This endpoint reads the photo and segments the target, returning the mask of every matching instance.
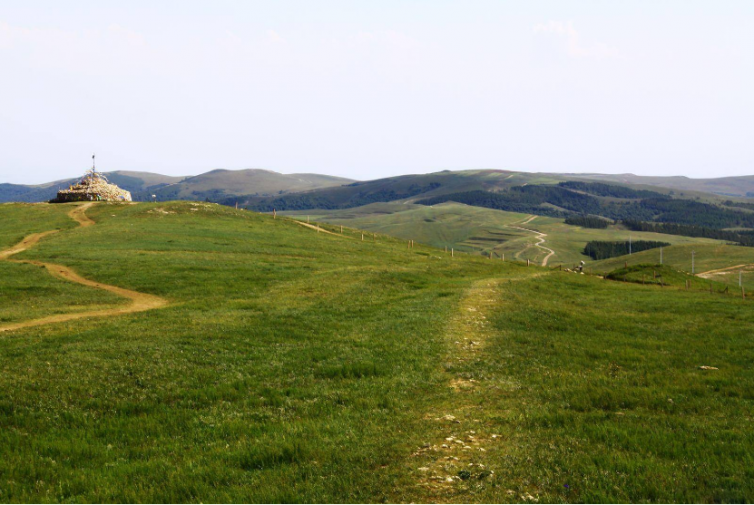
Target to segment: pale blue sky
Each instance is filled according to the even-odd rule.
[[[186,176],[218,168],[266,168],[283,172],[317,172],[363,179],[447,169],[495,168],[527,171],[632,173],[702,177],[754,174],[754,1],[437,1],[133,1],[0,1],[0,182],[35,183],[77,175],[88,166],[91,152],[96,152],[101,170],[139,170]]]

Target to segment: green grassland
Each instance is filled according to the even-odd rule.
[[[320,233],[289,219],[206,204],[173,202],[156,204],[97,204],[86,212],[97,225],[55,233],[17,257],[66,264],[84,277],[167,298],[169,307],[125,316],[77,321],[77,325],[42,326],[0,334],[0,501],[182,501],[311,502],[410,501],[539,502],[750,501],[754,499],[754,440],[751,429],[754,384],[751,299],[600,279],[463,254],[452,258],[441,250],[379,233],[361,240],[361,231],[328,223]],[[45,223],[20,218],[28,207],[0,206],[0,230],[43,231]],[[5,287],[24,283],[21,273],[11,269],[0,281],[0,311],[20,302],[19,292]],[[57,219],[71,208],[61,205]]]
[[[52,230],[61,230],[74,228],[77,224],[68,217],[62,208],[47,204],[0,204],[0,215],[3,219],[0,223],[0,250],[7,248],[21,241],[23,237],[32,233],[37,233]]]
[[[694,258],[696,274],[700,274],[712,280],[738,287],[739,271],[743,272],[742,278],[744,286],[748,289],[754,289],[754,248],[725,244],[693,243],[691,244],[681,244],[663,248],[663,263],[683,272],[692,272],[692,251],[696,253]],[[653,249],[630,255],[598,261],[590,264],[596,272],[609,272],[622,267],[628,262],[628,266],[645,263],[660,264],[659,249]],[[704,272],[735,267],[740,265],[740,267],[708,275]]]
[[[78,285],[51,277],[46,269],[33,265],[12,263],[0,261],[0,278],[2,278],[0,298],[0,325],[53,315],[112,307],[122,304],[122,300],[115,295],[92,288]]]
[[[592,259],[582,253],[586,243],[593,240],[625,241],[629,239],[665,241],[675,244],[697,244],[718,245],[721,241],[645,232],[631,232],[619,226],[612,225],[605,229],[593,229],[565,224],[563,219],[537,216],[526,224],[521,224],[530,219],[530,215],[483,208],[451,202],[432,206],[395,203],[379,203],[351,209],[331,211],[316,210],[283,213],[299,219],[321,220],[332,224],[349,226],[389,235],[407,240],[412,240],[440,248],[448,247],[460,251],[485,255],[492,253],[494,258],[507,258],[540,263],[550,252],[536,245],[539,241],[535,232],[547,234],[543,246],[556,252],[548,261],[549,265],[560,264],[571,265],[583,260],[591,263]]]

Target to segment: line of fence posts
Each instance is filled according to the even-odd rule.
[[[742,277],[742,270],[739,270],[739,286],[741,290],[742,301],[746,299],[745,287],[743,286]],[[414,249],[414,240],[408,240],[408,249]],[[687,278],[685,281],[685,288],[688,292],[690,288],[690,282]],[[710,295],[714,293],[712,281],[710,283],[709,287]],[[664,288],[664,282],[662,276],[660,276],[660,286]],[[488,259],[493,259],[493,251],[490,251]],[[505,254],[501,252],[501,261],[505,261]],[[657,279],[656,270],[653,270],[653,279]],[[692,275],[694,269],[693,258],[694,254],[692,252]],[[276,219],[276,209],[273,209],[273,219]],[[343,234],[344,229],[343,225],[340,225],[340,233]],[[723,293],[728,294],[729,290],[727,285]],[[624,261],[624,268],[628,269],[628,262]],[[558,264],[558,270],[562,272],[562,264]],[[642,284],[645,284],[645,276],[643,273],[642,278]],[[454,248],[451,248],[451,257],[454,257]],[[310,224],[310,216],[307,216],[307,224]],[[530,266],[530,259],[527,259],[527,267]],[[364,241],[364,234],[362,231],[361,240]],[[373,240],[376,240],[376,233],[373,233]],[[446,244],[444,248],[446,254],[448,249]],[[592,273],[592,269],[590,266],[589,271],[590,276]],[[317,226],[317,232],[320,233],[320,228]],[[607,275],[602,277],[607,280]]]

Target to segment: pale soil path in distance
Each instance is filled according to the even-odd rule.
[[[10,257],[30,248],[45,236],[58,232],[56,230],[28,235],[19,244],[0,252],[0,260],[5,260],[17,263],[25,263],[43,267],[53,276],[68,281],[91,287],[108,291],[131,300],[131,304],[123,307],[62,314],[4,325],[0,325],[0,332],[10,331],[24,328],[69,321],[83,318],[98,317],[106,317],[134,313],[163,307],[167,305],[168,301],[160,297],[90,280],[82,277],[71,269],[62,265],[31,260],[11,260]],[[69,216],[79,223],[80,227],[87,227],[96,224],[84,212],[95,203],[91,202],[83,205],[77,206],[69,212]]]
[[[555,255],[555,251],[549,248],[541,245],[545,243],[545,238],[547,234],[519,226],[509,225],[509,227],[529,232],[535,234],[538,241],[535,246],[548,252],[549,253],[543,260],[541,265],[546,267],[550,258]],[[537,217],[536,215],[531,215],[528,219],[518,224],[524,225],[529,223]],[[520,251],[519,254],[525,250]]]
[[[344,236],[322,228],[318,226],[303,222],[302,221],[294,220],[296,223],[300,225],[314,230],[332,235],[339,236]]]
[[[741,270],[747,270],[750,268],[754,268],[754,264],[742,264],[708,271],[697,274],[699,277],[706,278],[712,277],[712,276],[726,273],[730,271]]]

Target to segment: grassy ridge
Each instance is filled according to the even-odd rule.
[[[750,302],[727,297],[609,281],[463,255],[451,259],[439,250],[380,235],[362,242],[359,230],[346,229],[343,236],[318,233],[289,220],[203,204],[97,205],[87,212],[97,225],[53,235],[22,256],[65,263],[86,277],[162,296],[172,301],[166,309],[62,327],[46,326],[10,333],[0,338],[0,501],[504,501],[521,502],[530,494],[542,501],[750,501],[754,498],[750,420],[754,412]],[[472,432],[487,450],[427,449]],[[422,468],[442,466],[458,478],[438,488]],[[497,291],[475,299],[468,301],[469,289],[490,278],[498,283]],[[461,314],[485,316],[460,333],[452,321]],[[479,385],[464,392],[450,386],[457,377]],[[464,354],[456,347],[467,339],[479,347],[475,354]],[[434,421],[452,413],[458,422]],[[699,370],[700,364],[718,367],[715,371]]]
[[[318,210],[286,213],[300,219],[310,218],[387,234],[408,240],[412,239],[439,248],[452,247],[460,251],[488,255],[491,251],[496,258],[504,254],[508,258],[540,262],[549,252],[534,246],[538,241],[535,234],[515,227],[521,227],[547,234],[544,245],[557,253],[550,259],[550,264],[575,264],[582,260],[592,260],[582,252],[588,241],[626,241],[630,236],[635,240],[665,241],[675,244],[719,244],[719,241],[646,232],[630,232],[618,226],[612,225],[604,229],[585,228],[565,224],[563,219],[538,216],[527,224],[519,224],[527,219],[529,215],[475,207],[451,202],[430,207],[396,203],[374,204],[352,209],[333,211]]]

